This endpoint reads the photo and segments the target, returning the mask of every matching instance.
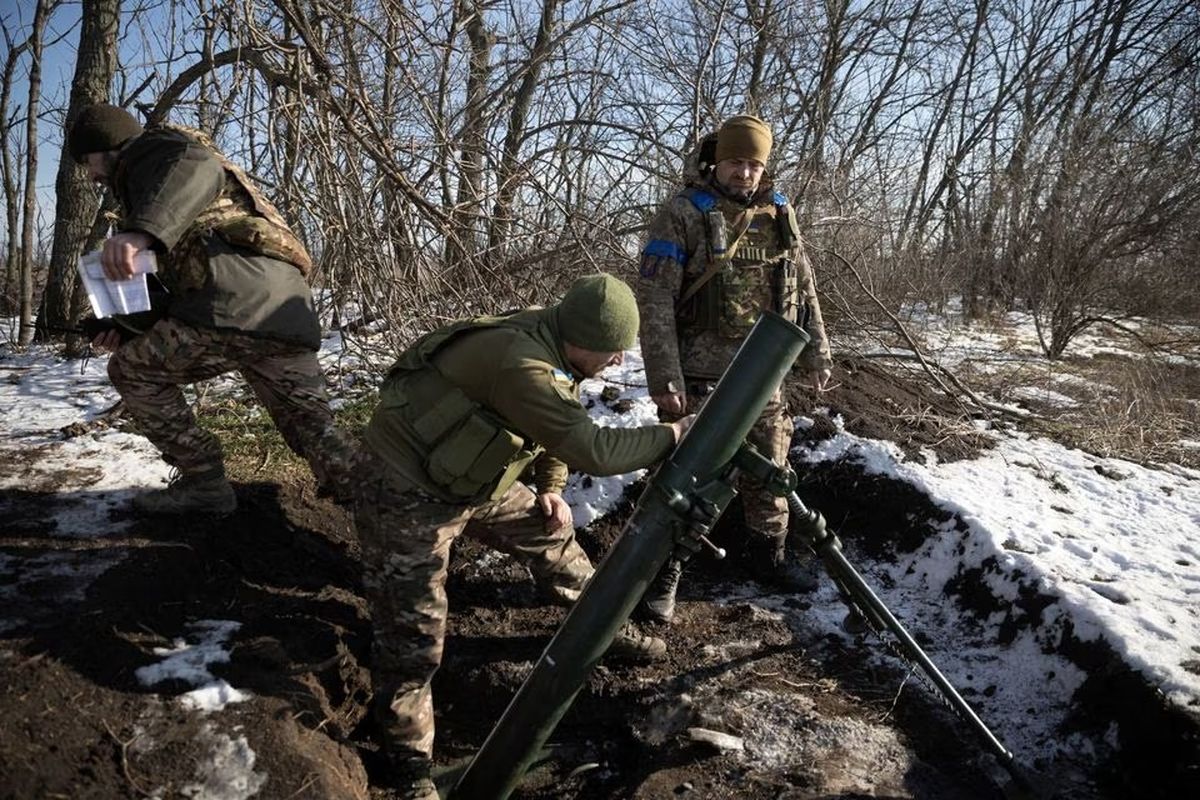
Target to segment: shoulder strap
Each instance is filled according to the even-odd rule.
[[[534,314],[528,313],[538,309],[521,309],[500,315],[462,319],[426,334],[418,339],[404,351],[390,369],[389,374],[420,369],[428,365],[433,357],[449,343],[465,333],[488,328],[507,327],[529,333],[537,327],[537,319]]]
[[[694,186],[690,186],[682,191],[681,195],[687,198],[700,212],[705,213],[714,209],[718,203],[718,198],[712,193],[705,189]]]

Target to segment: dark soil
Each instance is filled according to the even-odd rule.
[[[310,481],[285,476],[282,483],[238,482],[239,511],[225,519],[137,520],[118,536],[94,540],[55,539],[48,509],[72,499],[43,486],[0,501],[0,575],[50,556],[71,564],[113,564],[73,598],[58,579],[23,584],[26,593],[6,604],[4,617],[22,622],[0,630],[0,798],[238,797],[203,788],[196,768],[243,737],[264,780],[255,798],[391,798],[366,707],[370,694],[370,624],[360,588],[352,524],[344,511],[314,497]],[[871,666],[876,643],[800,629],[745,602],[723,602],[731,585],[749,578],[736,556],[723,563],[699,557],[686,574],[677,624],[659,632],[672,648],[666,662],[640,667],[602,664],[553,735],[549,753],[513,797],[579,800],[607,798],[1001,798],[1000,772],[961,724],[923,690],[900,690],[906,670]],[[452,614],[443,667],[435,679],[439,764],[453,768],[477,750],[564,615],[540,600],[524,570],[467,539],[456,544],[448,586]],[[1172,711],[1110,653],[1067,637],[1062,651],[1090,673],[1072,728],[1099,737],[1115,721],[1127,746],[1121,757],[1070,776],[1042,775],[1040,782],[1065,798],[1158,798],[1199,796],[1196,722]],[[884,560],[917,547],[943,514],[911,488],[842,464],[804,470],[801,493],[835,525],[854,558]],[[254,698],[209,715],[186,710],[171,696],[189,686],[141,686],[134,670],[161,659],[151,651],[187,634],[190,621],[236,619],[242,626],[230,639],[231,661],[209,669]],[[865,367],[855,388],[843,387],[820,401],[843,414],[847,427],[877,434],[926,401],[915,393],[892,400],[891,378]],[[614,541],[629,510],[628,504],[580,535],[585,548],[596,558]],[[688,737],[689,726],[719,730],[755,744],[755,754],[721,752]],[[939,445],[951,422],[912,426],[908,442],[914,451]],[[965,595],[949,598],[967,615],[992,610],[995,599]],[[715,535],[732,548],[743,535],[735,507]],[[1036,625],[1036,596],[1013,613],[1013,625]],[[943,458],[969,452],[970,443],[956,442]],[[820,415],[810,437],[833,427]],[[856,403],[887,411],[850,414]],[[810,601],[799,595],[788,602],[802,611]]]

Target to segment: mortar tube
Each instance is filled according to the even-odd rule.
[[[740,446],[810,338],[805,332],[776,313],[763,311],[680,444],[652,478],[619,537],[451,793],[453,800],[505,800],[516,788],[593,670],[675,547],[674,532],[684,522],[692,502],[705,487],[720,484]],[[714,495],[712,519],[720,515],[732,495],[732,491]]]

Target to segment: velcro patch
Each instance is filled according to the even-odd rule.
[[[551,385],[557,395],[566,402],[573,405],[580,405],[576,392],[575,382],[572,376],[560,369],[556,368],[551,370]]]

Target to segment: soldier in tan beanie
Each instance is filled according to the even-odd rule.
[[[801,363],[816,391],[822,389],[830,376],[831,360],[812,273],[790,202],[774,188],[766,169],[774,142],[770,127],[756,116],[740,115],[727,119],[717,132],[714,146],[703,148],[696,178],[662,207],[652,221],[642,254],[637,292],[642,325],[640,338],[650,392],[664,419],[697,411],[763,309],[774,311],[805,328],[811,337]],[[793,591],[815,587],[815,576],[784,557],[789,512],[785,501],[754,485],[742,485],[746,523],[752,534],[747,543],[748,566],[755,577]],[[794,429],[782,393],[775,394],[752,431],[749,440],[779,463],[785,463]],[[646,594],[644,610],[652,619],[671,621],[682,562],[672,559]]]

